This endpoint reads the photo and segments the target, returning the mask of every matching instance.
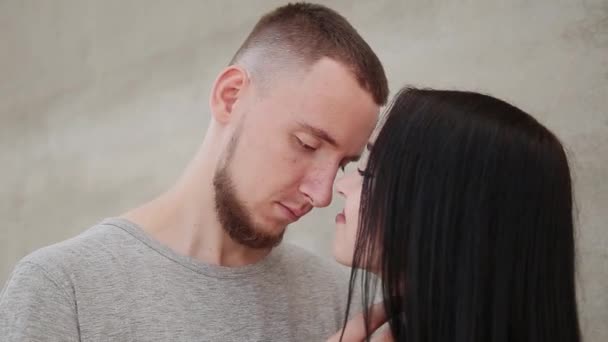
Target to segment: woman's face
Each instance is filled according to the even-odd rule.
[[[359,212],[361,193],[363,178],[358,171],[346,174],[336,182],[336,191],[345,198],[345,205],[343,211],[336,216],[336,230],[333,245],[333,253],[336,260],[340,263],[347,266],[352,266],[352,261],[359,221]]]

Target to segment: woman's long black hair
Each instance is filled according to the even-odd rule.
[[[477,93],[406,88],[396,96],[386,115],[385,123],[372,147],[364,173],[359,226],[353,260],[347,315],[359,277],[361,281],[363,306],[370,307],[375,284],[373,276],[359,270],[373,266],[379,272],[386,314],[395,341],[428,342],[540,342],[580,341],[575,289],[575,250],[571,177],[565,150],[556,136],[525,112],[501,100]],[[365,322],[369,324],[369,311],[364,311]]]

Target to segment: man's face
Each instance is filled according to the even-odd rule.
[[[334,60],[322,59],[305,72],[292,77],[284,74],[271,82],[260,96],[258,92],[239,100],[244,112],[231,142],[225,152],[214,177],[218,215],[221,223],[233,239],[242,244],[255,248],[265,248],[272,247],[280,242],[287,225],[296,221],[314,207],[326,207],[332,200],[333,184],[338,170],[359,156],[376,124],[379,108],[369,93],[361,88],[350,71]]]

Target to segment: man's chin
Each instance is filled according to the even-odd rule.
[[[236,242],[247,247],[255,249],[266,249],[276,247],[282,242],[286,229],[287,225],[277,225],[270,228],[267,225],[264,229],[257,227],[249,227],[246,229],[235,230],[229,233],[232,239]]]

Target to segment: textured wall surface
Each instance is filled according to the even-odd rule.
[[[228,61],[260,14],[282,3],[278,1],[174,1],[0,0],[0,218],[0,280],[3,284],[16,261],[36,248],[73,236],[104,217],[115,215],[159,193],[174,181],[200,144],[208,122],[207,98],[213,78]],[[580,299],[584,333],[588,341],[608,341],[608,233],[605,228],[608,217],[608,2],[604,0],[570,1],[482,1],[413,0],[407,1],[324,1],[350,19],[383,60],[393,91],[404,84],[483,91],[507,100],[532,113],[560,136],[569,149],[574,171],[579,214],[578,235]],[[334,217],[341,206],[339,199],[326,209],[316,211],[290,228],[287,238],[317,253],[328,257]]]

